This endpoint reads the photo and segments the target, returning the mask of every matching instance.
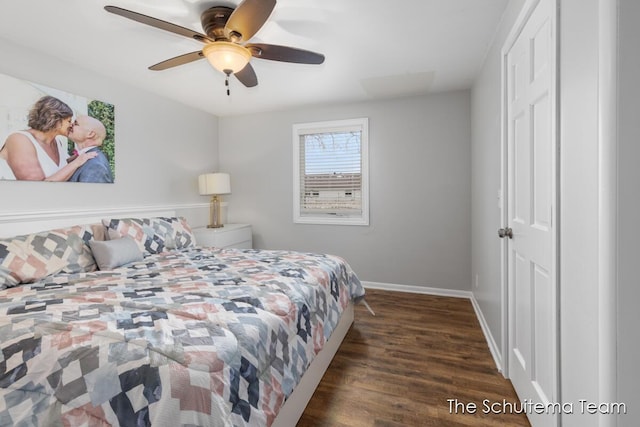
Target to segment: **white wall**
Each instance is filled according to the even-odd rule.
[[[598,403],[598,345],[598,219],[598,0],[562,0],[560,15],[560,177],[560,248],[561,396],[564,401],[577,403],[580,398]],[[576,413],[564,420],[563,427],[598,425],[598,416]]]
[[[640,51],[637,44],[640,39],[640,3],[636,0],[619,0],[619,81],[618,178],[618,304],[618,333],[617,338],[618,372],[617,376],[618,394],[617,399],[627,404],[629,411],[628,416],[620,416],[618,427],[631,427],[637,425],[640,418],[640,390],[638,361],[640,360],[640,310],[638,306],[640,299],[640,286],[638,261],[640,260],[640,139],[640,110],[638,103],[640,96],[640,87],[637,80],[640,75]]]
[[[640,180],[640,147],[638,143],[640,132],[638,101],[640,94],[637,81],[640,70],[640,58],[637,42],[640,32],[640,4],[635,0],[609,0],[618,5],[617,172],[617,219],[616,282],[599,281],[598,262],[609,254],[598,252],[606,247],[598,239],[598,226],[607,227],[604,223],[599,224],[598,209],[599,162],[604,159],[598,147],[598,111],[599,93],[599,71],[605,72],[608,65],[599,70],[597,45],[600,37],[606,37],[608,29],[603,26],[599,28],[601,9],[609,4],[607,0],[562,0],[561,80],[562,178],[561,254],[562,392],[564,400],[586,399],[607,404],[610,397],[626,406],[627,412],[614,419],[610,416],[576,415],[567,418],[562,426],[585,426],[608,425],[636,426],[640,415],[640,387],[638,383],[638,361],[640,357],[640,316],[637,303],[640,299],[638,282],[640,194],[638,188]],[[598,307],[601,296],[598,287],[607,291],[611,287],[617,287],[616,324],[611,332],[616,334],[614,341],[604,334],[598,340],[598,327],[607,323],[607,308]],[[608,360],[609,344],[615,342],[613,379],[609,377]],[[605,151],[609,143],[606,139],[600,144]],[[611,382],[615,385],[613,392],[609,390]]]
[[[501,128],[501,50],[505,40],[525,0],[511,0],[506,8],[483,66],[475,82],[471,94],[472,145],[472,259],[471,280],[474,285],[472,290],[489,329],[491,335],[498,349],[502,347],[500,247],[501,242],[496,231],[502,227],[498,202],[498,191],[501,186],[500,178],[501,174],[500,150]]]
[[[197,174],[214,170],[218,167],[218,118],[209,114],[199,111],[71,65],[49,56],[23,48],[0,38],[0,73],[42,84],[76,94],[115,104],[116,122],[116,180],[115,184],[57,183],[0,181],[0,214],[109,207],[154,206],[207,204],[207,200],[198,195]]]
[[[363,280],[373,282],[434,287],[458,290],[470,290],[470,136],[469,91],[348,105],[338,105],[234,117],[220,118],[220,163],[231,175],[232,195],[225,197],[229,204],[228,217],[234,222],[247,222],[253,225],[255,247],[261,248],[278,248],[331,253],[345,257]],[[292,125],[296,123],[342,119],[368,116],[370,128],[370,226],[295,225],[292,220]]]

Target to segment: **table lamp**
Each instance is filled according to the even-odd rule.
[[[230,194],[230,176],[226,173],[208,173],[199,175],[199,191],[200,195],[211,195],[212,197],[210,203],[210,219],[208,228],[218,228],[222,227],[220,211],[220,199],[218,196],[226,194]]]

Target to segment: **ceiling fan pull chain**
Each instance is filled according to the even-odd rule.
[[[226,87],[227,96],[230,96],[230,90],[229,77],[230,73],[226,73],[225,85]]]

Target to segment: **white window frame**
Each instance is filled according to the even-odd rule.
[[[342,120],[293,124],[293,217],[294,223],[309,224],[350,225],[369,225],[369,156],[368,117]],[[339,132],[343,131],[361,131],[361,179],[362,201],[362,214],[356,216],[336,215],[331,213],[301,216],[300,193],[300,137],[307,134]]]

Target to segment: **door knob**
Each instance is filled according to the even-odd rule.
[[[507,227],[505,228],[501,228],[498,230],[498,234],[500,238],[508,237],[509,239],[513,239],[513,231],[511,228]]]

